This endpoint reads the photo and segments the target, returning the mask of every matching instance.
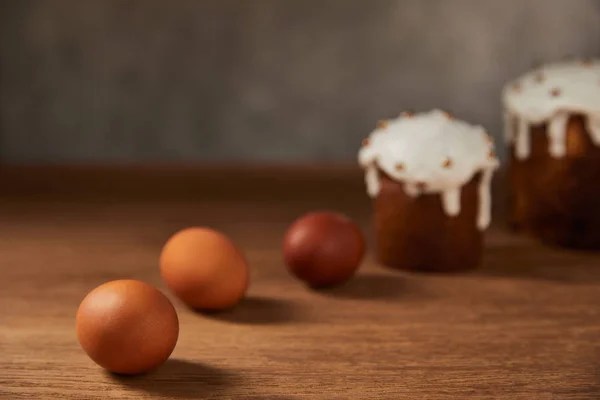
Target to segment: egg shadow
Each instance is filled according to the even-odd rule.
[[[240,377],[231,372],[201,363],[175,359],[169,359],[160,367],[146,374],[131,376],[108,373],[112,380],[130,389],[164,397],[187,399],[211,398],[218,395],[226,396],[227,392],[240,383]]]
[[[292,302],[288,300],[254,296],[248,296],[231,309],[226,310],[209,312],[199,311],[202,315],[210,318],[227,322],[242,324],[254,324],[258,325],[281,324],[296,322],[303,319],[298,306]]]
[[[407,278],[402,276],[390,275],[365,274],[363,275],[357,275],[342,285],[328,288],[312,289],[322,295],[341,298],[369,300],[391,300],[406,297],[409,293],[414,293],[415,287],[407,284]]]
[[[510,245],[487,248],[481,269],[474,271],[474,274],[481,276],[552,281],[573,284],[600,282],[600,253],[583,252],[552,248],[538,244],[533,245]]]

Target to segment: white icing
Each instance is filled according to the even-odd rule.
[[[524,119],[519,119],[517,127],[517,134],[515,148],[515,154],[518,159],[523,159],[528,157],[530,153],[530,149],[531,145],[530,143],[529,128],[529,123]]]
[[[417,185],[413,183],[407,182],[404,186],[405,193],[412,197],[417,197],[422,193]]]
[[[563,157],[566,153],[566,129],[569,118],[569,114],[564,112],[558,112],[551,117],[547,129],[549,141],[549,151],[552,156],[558,158]]]
[[[480,230],[486,229],[489,225],[491,221],[491,190],[490,190],[493,172],[491,169],[483,170],[479,187],[479,208],[477,221],[477,225]]]
[[[537,70],[527,73],[504,87],[502,95],[505,112],[505,130],[507,142],[515,145],[515,154],[518,159],[523,159],[529,157],[530,151],[529,126],[544,123],[548,123],[549,153],[554,157],[563,157],[566,153],[566,133],[569,116],[573,114],[583,114],[586,118],[586,127],[596,145],[600,145],[600,60],[592,60],[587,62],[579,61],[572,61],[549,64]],[[512,132],[511,122],[517,119],[519,127],[516,132]]]
[[[490,201],[482,197],[489,197],[491,175],[499,165],[497,158],[493,156],[494,146],[483,127],[472,125],[460,120],[449,118],[446,113],[439,110],[433,110],[428,112],[407,116],[401,116],[380,126],[371,133],[366,144],[360,151],[358,157],[360,165],[366,170],[365,179],[369,196],[374,197],[379,193],[380,185],[377,172],[378,168],[392,179],[403,183],[405,192],[414,198],[424,193],[440,193],[444,212],[451,217],[460,214],[461,189],[477,172],[489,172],[490,179],[481,183],[479,192],[480,202],[479,220],[489,218]]]
[[[378,171],[375,165],[371,163],[366,169],[365,180],[367,188],[368,194],[371,196],[375,196],[379,192],[380,188],[380,184],[378,175]]]
[[[600,116],[594,115],[589,115],[586,121],[586,127],[590,134],[592,140],[595,145],[599,145],[600,147]]]
[[[461,188],[455,188],[453,189],[448,189],[442,192],[441,197],[442,195],[442,205],[444,210],[447,215],[451,216],[455,216],[459,214],[461,206],[460,202],[461,198]]]

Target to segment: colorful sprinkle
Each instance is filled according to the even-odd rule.
[[[415,113],[411,111],[405,111],[401,113],[401,117],[410,118],[414,117],[415,115]]]
[[[362,140],[362,146],[364,147],[369,146],[370,143],[370,139],[366,138]]]
[[[560,96],[562,92],[561,91],[559,88],[556,88],[552,89],[550,93],[552,95],[550,96],[556,97]]]
[[[398,171],[401,171],[405,169],[405,165],[402,163],[398,163],[395,165],[395,169]]]
[[[442,165],[445,168],[451,168],[453,164],[452,159],[448,157],[448,158],[445,159]]]

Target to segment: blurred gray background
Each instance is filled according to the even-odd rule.
[[[501,128],[500,89],[506,81],[529,69],[535,62],[555,60],[567,56],[595,56],[600,54],[600,1],[596,0],[115,0],[0,0],[0,162],[208,162],[223,161],[354,162],[361,139],[371,130],[378,119],[396,116],[402,109],[425,110],[435,107],[447,109],[464,119],[486,126],[498,139]]]

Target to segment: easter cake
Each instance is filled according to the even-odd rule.
[[[600,208],[595,204],[600,192],[600,61],[590,60],[557,62],[540,67],[507,84],[502,92],[505,120],[505,136],[509,149],[509,223],[515,229],[527,232],[549,244],[572,248],[600,249]]]
[[[483,128],[457,119],[448,113],[436,109],[428,112],[418,113],[404,113],[394,119],[380,122],[372,133],[364,141],[359,154],[359,163],[365,172],[365,181],[368,194],[373,200],[377,260],[385,266],[407,270],[448,272],[473,269],[478,266],[481,260],[483,232],[491,222],[491,182],[493,173],[500,163],[495,154],[493,141]]]

